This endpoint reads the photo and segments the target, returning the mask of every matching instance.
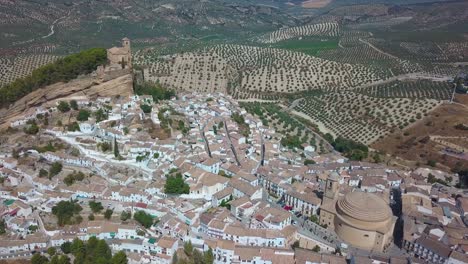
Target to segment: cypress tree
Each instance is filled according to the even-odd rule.
[[[114,138],[114,155],[117,159],[120,155],[119,153],[118,144],[115,136]]]

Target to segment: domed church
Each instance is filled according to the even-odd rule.
[[[390,246],[393,240],[393,232],[395,223],[397,218],[393,215],[387,201],[375,194],[356,190],[348,193],[343,197],[337,197],[338,189],[338,182],[331,177],[327,181],[320,214],[320,224],[327,225],[329,229],[333,229],[338,236],[346,243],[350,244],[351,246],[371,251],[383,252]]]

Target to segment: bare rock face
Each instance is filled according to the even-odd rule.
[[[29,109],[34,107],[55,105],[56,102],[62,100],[69,100],[75,97],[85,97],[90,100],[94,100],[98,97],[110,97],[118,95],[123,96],[130,96],[133,92],[133,78],[132,74],[127,74],[105,81],[101,80],[91,76],[80,77],[67,83],[57,83],[37,90],[20,99],[7,109],[0,109],[0,125],[4,125],[9,120],[25,112]]]

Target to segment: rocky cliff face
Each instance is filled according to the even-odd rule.
[[[68,100],[74,97],[86,97],[90,100],[94,100],[98,97],[110,97],[118,95],[123,96],[130,96],[133,92],[133,79],[132,74],[125,74],[109,80],[101,80],[91,76],[87,76],[76,79],[67,83],[59,83],[44,87],[29,94],[19,100],[7,109],[0,109],[0,126],[8,125],[8,121],[22,114],[32,108],[42,106],[50,106],[55,105],[56,101],[64,100]]]

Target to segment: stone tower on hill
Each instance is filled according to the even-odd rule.
[[[113,47],[107,50],[107,56],[109,63],[109,67],[114,68],[118,68],[123,69],[132,68],[132,58],[130,40],[130,39],[126,38],[126,37],[122,39],[122,47]]]

